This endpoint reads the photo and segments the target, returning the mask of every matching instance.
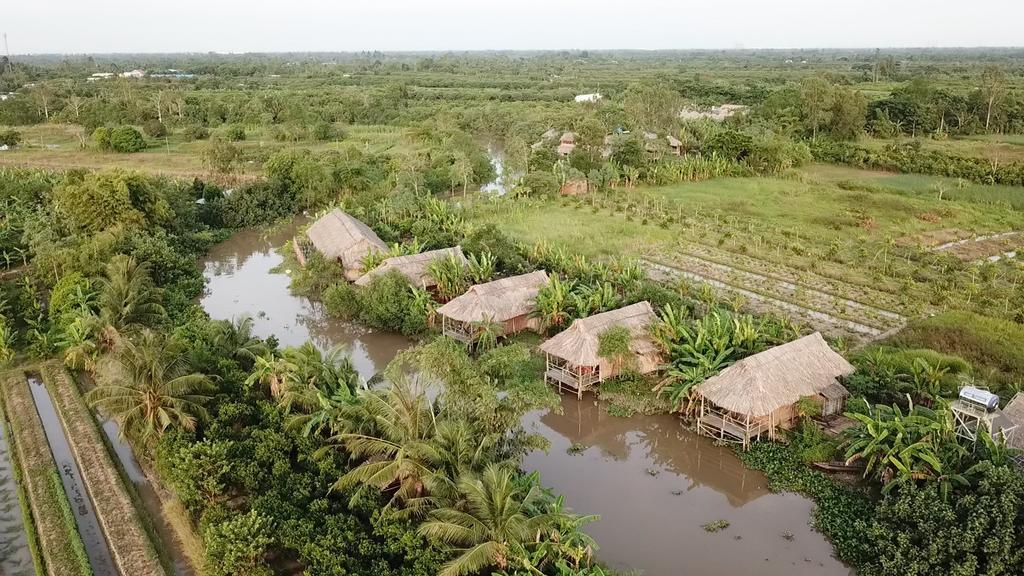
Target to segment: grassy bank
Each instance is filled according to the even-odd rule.
[[[17,465],[25,482],[33,523],[36,529],[46,574],[50,576],[91,576],[92,572],[84,546],[79,536],[71,508],[63,489],[57,468],[46,440],[45,433],[31,397],[31,393],[23,371],[13,370],[0,375],[5,407],[12,432],[11,441]]]
[[[41,373],[68,434],[69,443],[81,470],[86,487],[95,505],[97,516],[102,526],[113,555],[122,573],[143,576],[166,574],[135,506],[107,450],[97,426],[88,408],[62,367],[53,362],[41,365]]]

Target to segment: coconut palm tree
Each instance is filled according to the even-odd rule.
[[[418,381],[399,377],[388,389],[361,394],[359,403],[347,412],[345,420],[338,423],[342,430],[330,438],[330,445],[344,448],[353,459],[360,460],[360,464],[338,479],[332,488],[339,491],[360,485],[369,486],[391,494],[390,506],[399,507],[406,502],[422,498],[426,493],[428,477],[434,472],[433,464],[437,459],[436,449],[430,441],[435,434],[436,418],[434,407]]]
[[[534,483],[525,489],[511,467],[491,463],[480,475],[467,475],[458,482],[459,492],[463,499],[462,506],[436,509],[429,514],[429,519],[419,527],[419,532],[433,540],[452,547],[458,555],[442,567],[439,576],[462,576],[480,573],[488,569],[503,570],[525,566],[521,559],[527,557],[526,546],[550,525],[550,518],[544,514],[532,515],[531,511],[543,495]],[[537,574],[544,574],[535,568]]]
[[[98,315],[106,331],[115,335],[145,327],[152,327],[162,323],[166,316],[166,312],[160,302],[160,292],[151,279],[148,264],[144,262],[138,262],[133,256],[117,255],[106,266],[103,277],[98,280],[97,303]]]
[[[99,371],[99,385],[87,394],[89,404],[118,421],[123,436],[131,435],[146,442],[154,441],[171,428],[194,430],[198,422],[207,416],[203,405],[210,398],[207,394],[214,389],[209,376],[192,372],[182,344],[173,338],[166,338],[151,330],[144,330],[134,339],[124,339],[113,355],[105,360]]]

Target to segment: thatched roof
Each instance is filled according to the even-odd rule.
[[[315,248],[328,259],[339,260],[348,268],[358,267],[362,258],[372,252],[387,250],[387,245],[377,236],[375,232],[363,223],[339,209],[334,209],[313,223],[307,231],[307,236]]]
[[[716,405],[729,411],[754,417],[766,416],[778,409],[796,403],[800,398],[826,393],[832,395],[837,392],[838,378],[853,373],[854,367],[841,356],[830,348],[818,332],[740,360],[696,387],[697,393]]]
[[[395,269],[407,278],[414,286],[425,288],[436,285],[436,281],[428,271],[431,264],[438,260],[445,259],[451,256],[456,258],[459,262],[465,263],[466,259],[460,247],[454,247],[428,251],[417,254],[393,257],[385,259],[378,267],[368,272],[354,282],[358,286],[366,286],[375,278]]]
[[[470,322],[491,321],[502,322],[534,312],[536,305],[536,296],[541,287],[549,282],[546,271],[536,271],[531,273],[497,280],[473,286],[463,294],[447,303],[437,310],[438,314],[459,322]]]
[[[600,335],[611,327],[622,326],[630,330],[633,338],[630,347],[633,352],[639,354],[647,354],[656,352],[657,348],[650,336],[649,331],[650,324],[656,317],[649,302],[644,301],[618,309],[575,320],[570,327],[539,345],[542,351],[568,361],[577,366],[594,366],[600,364],[601,358],[598,352]]]

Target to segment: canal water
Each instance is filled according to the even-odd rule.
[[[0,423],[0,576],[31,576],[35,574],[34,564],[26,533],[24,519],[13,469],[11,448],[7,438],[7,428],[5,423]]]
[[[102,429],[122,466],[128,479],[133,485],[161,542],[163,548],[171,559],[175,576],[193,576],[195,572],[190,564],[182,543],[163,510],[163,503],[138,462],[130,445],[121,438],[119,426],[115,421],[104,419],[102,423]]]
[[[28,381],[35,406],[42,422],[46,438],[58,469],[65,492],[71,505],[80,536],[83,542],[94,576],[119,576],[112,555],[95,513],[92,502],[85,489],[78,466],[74,458],[63,427],[60,421],[49,393],[40,379],[34,376],[29,376]]]
[[[569,395],[562,397],[562,411],[528,414],[525,425],[550,440],[550,450],[528,454],[523,468],[539,471],[544,484],[565,495],[567,504],[578,512],[602,517],[587,528],[601,546],[597,557],[614,568],[638,570],[649,576],[728,576],[740,574],[767,576],[819,575],[846,576],[851,571],[832,556],[832,546],[809,525],[812,503],[801,495],[770,493],[764,475],[744,468],[732,451],[686,430],[670,415],[612,418],[589,396],[580,401]],[[248,314],[254,318],[254,332],[261,337],[276,336],[283,345],[294,346],[310,340],[323,350],[340,346],[348,352],[364,379],[375,375],[409,342],[404,338],[328,318],[320,304],[289,293],[287,271],[273,272],[283,262],[277,251],[295,232],[287,227],[267,233],[247,230],[214,247],[202,263],[208,287],[200,303],[214,319],[230,319]],[[729,527],[710,533],[703,525],[724,521]]]

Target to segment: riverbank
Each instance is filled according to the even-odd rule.
[[[558,410],[530,413],[523,425],[547,439],[551,449],[530,453],[522,463],[526,470],[539,472],[544,483],[563,495],[574,510],[603,517],[587,528],[600,544],[599,558],[616,569],[640,569],[650,576],[676,575],[681,558],[687,558],[688,574],[699,576],[745,572],[775,576],[788,576],[810,564],[817,574],[842,576],[850,570],[832,556],[831,544],[809,525],[813,502],[797,494],[772,493],[763,474],[745,468],[730,448],[719,446],[686,430],[674,416],[636,414],[627,419],[608,415],[607,406],[588,395],[582,402],[563,396]],[[277,227],[270,232],[244,231],[212,249],[202,263],[207,288],[199,302],[214,320],[252,316],[254,336],[275,337],[283,345],[296,346],[310,340],[321,350],[338,348],[351,357],[357,370],[367,380],[378,374],[397,353],[413,344],[410,340],[329,317],[321,303],[290,293],[288,268],[279,249],[294,236],[290,227]],[[701,526],[720,520],[729,521],[731,529],[713,534]]]

